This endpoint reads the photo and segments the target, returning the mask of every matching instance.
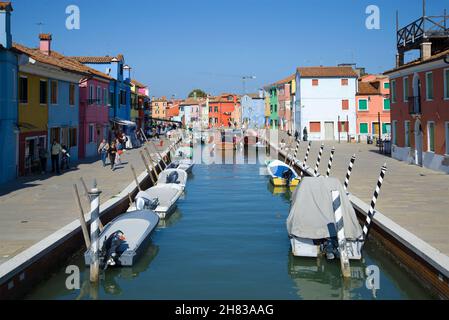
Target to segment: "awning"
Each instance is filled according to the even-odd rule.
[[[38,129],[37,127],[32,124],[24,122],[19,122],[17,125],[19,129],[20,130],[24,129],[29,130],[34,130]]]
[[[137,126],[135,122],[127,120],[125,120],[118,118],[114,118],[112,119],[111,120],[111,121],[120,125],[126,126],[135,127]]]

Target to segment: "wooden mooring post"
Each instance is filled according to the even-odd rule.
[[[342,274],[344,278],[350,278],[351,276],[349,259],[347,254],[346,247],[346,239],[344,229],[344,225],[342,212],[340,195],[339,191],[332,191],[333,209],[335,217],[338,243],[340,258],[340,263]]]
[[[150,177],[151,180],[153,184],[153,186],[156,185],[156,182],[153,176],[152,171],[150,168],[148,163],[147,162],[142,150],[140,150],[140,154],[143,162],[146,168],[147,172]]]
[[[142,191],[140,184],[138,180],[136,172],[132,164],[130,167],[132,171],[135,182],[139,191]]]
[[[151,163],[155,163],[158,168],[159,168],[160,172],[164,171],[163,170],[161,166],[159,161],[154,161],[154,160],[149,151],[146,147],[144,149],[146,153],[148,158],[149,158]],[[153,165],[155,174],[156,175],[156,179],[158,178],[158,174],[157,171],[155,167],[155,165]]]

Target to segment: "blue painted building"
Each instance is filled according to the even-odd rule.
[[[0,3],[0,184],[15,178],[17,174],[17,158],[18,130],[17,126],[18,118],[18,103],[17,94],[18,72],[18,65],[19,55],[12,47],[11,22],[11,13],[13,10],[11,4],[6,2]]]
[[[265,99],[264,94],[261,89],[260,92],[256,94],[249,94],[245,95],[241,98],[242,118],[241,120],[244,127],[247,128],[257,129],[264,128],[265,124]]]

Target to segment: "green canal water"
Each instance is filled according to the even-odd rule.
[[[82,253],[76,254],[66,265],[78,265],[81,271],[81,290],[67,290],[65,284],[67,276],[63,268],[33,290],[26,298],[31,299],[276,299],[375,299],[372,291],[365,287],[365,267],[376,265],[380,271],[380,289],[376,291],[376,299],[430,299],[434,298],[390,258],[385,251],[372,241],[367,243],[364,254],[364,262],[351,262],[353,277],[349,282],[343,283],[340,273],[339,261],[328,262],[324,259],[297,258],[291,255],[285,222],[289,212],[290,193],[278,194],[270,187],[268,177],[260,174],[263,163],[254,164],[196,165],[192,176],[189,180],[185,197],[178,202],[178,208],[168,221],[162,222],[152,236],[152,242],[136,265],[132,268],[108,269],[103,275],[99,287],[91,287],[88,280],[89,269],[84,266]]]

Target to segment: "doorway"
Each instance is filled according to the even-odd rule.
[[[421,122],[418,118],[415,123],[414,131],[415,139],[415,164],[421,166],[422,166],[423,162],[423,133],[422,129]]]
[[[325,122],[325,140],[333,141],[335,139],[334,132],[334,122]]]

